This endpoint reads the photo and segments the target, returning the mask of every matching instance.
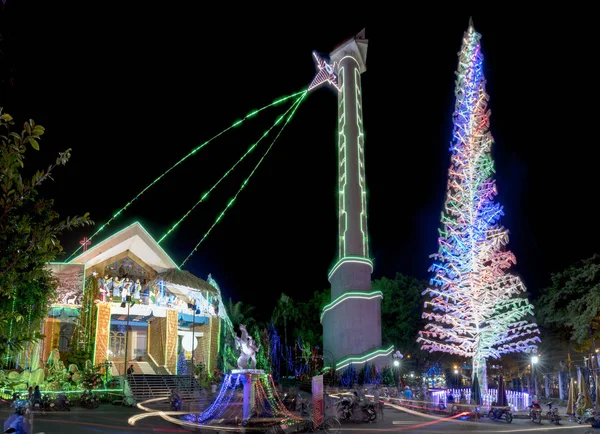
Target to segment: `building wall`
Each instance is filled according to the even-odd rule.
[[[160,367],[163,367],[165,363],[165,341],[167,317],[162,318],[153,318],[150,322],[148,328],[149,337],[148,338],[149,345],[148,354],[153,358],[155,363]]]
[[[208,324],[197,325],[195,329],[196,333],[203,333],[203,337],[198,337],[198,345],[194,353],[194,364],[203,363],[208,373],[211,374],[217,368],[217,364],[219,336],[219,323],[221,319],[217,317],[210,317]]]
[[[166,319],[165,342],[166,347],[165,362],[165,367],[171,374],[175,374],[176,370],[178,354],[177,352],[178,348],[178,312],[174,310],[168,310]]]
[[[96,339],[94,355],[94,364],[99,365],[108,359],[109,337],[111,314],[111,304],[99,303],[96,305],[98,310],[96,329]]]
[[[58,348],[59,344],[60,334],[60,320],[53,318],[46,318],[44,321],[43,333],[45,336],[43,343],[43,347],[41,353],[41,361],[43,367],[48,359],[50,354],[53,349]]]
[[[210,317],[210,357],[210,368],[213,372],[217,367],[217,359],[219,348],[218,349],[219,335],[219,322],[222,320],[218,317]]]

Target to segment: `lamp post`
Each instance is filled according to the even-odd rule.
[[[127,373],[128,350],[129,332],[130,311],[130,307],[135,303],[131,301],[131,296],[126,294],[125,302],[122,302],[121,307],[125,307],[124,304],[128,305],[127,306],[127,317],[126,321],[125,340],[125,344],[124,365],[124,375],[128,374]]]
[[[539,356],[535,355],[531,357],[531,372],[532,392],[532,396],[535,395],[537,396],[536,386],[535,371],[535,366],[539,361]]]
[[[108,378],[109,368],[112,367],[112,362],[110,362],[107,358],[104,363],[103,361],[102,367],[103,366],[105,370],[105,388],[107,388],[108,382]]]
[[[456,366],[454,366],[455,381],[455,385],[456,389],[459,389],[458,376],[459,372]]]
[[[396,370],[397,374],[397,387],[400,387],[401,378],[400,377],[400,361],[397,359],[396,358],[393,362],[393,364]]]
[[[195,375],[194,355],[195,349],[195,325],[196,305],[196,301],[194,298],[194,302],[192,307],[193,315],[192,336],[192,341],[191,362],[191,370],[190,385],[190,389],[192,389],[193,385],[193,379]]]
[[[397,370],[398,382],[398,389],[401,385],[400,369],[401,361],[401,360],[404,356],[402,354],[399,350],[395,351],[392,356],[394,360],[393,362],[394,368],[395,366]]]

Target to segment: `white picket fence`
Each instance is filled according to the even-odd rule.
[[[471,388],[463,388],[459,389],[455,389],[439,390],[431,392],[432,397],[436,405],[442,403],[446,404],[447,396],[451,391],[456,403],[458,403],[461,392],[465,395],[468,404],[470,402],[471,392]],[[525,409],[530,405],[530,394],[525,392],[507,390],[506,393],[509,405],[513,411],[517,411]],[[482,393],[482,407],[489,407],[493,402],[497,402],[497,389],[488,389],[487,393]]]

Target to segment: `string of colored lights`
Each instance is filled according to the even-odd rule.
[[[279,98],[271,103],[248,113],[245,117],[236,121],[231,125],[200,145],[191,150],[190,152],[174,164],[159,176],[155,179],[136,195],[119,210],[105,223],[88,238],[88,241],[90,241],[107,227],[113,221],[118,217],[143,194],[153,186],[175,168],[181,164],[190,157],[210,143],[232,129],[239,126],[247,120],[255,116],[259,113],[269,108],[280,104],[295,97],[306,94],[306,89],[293,94]],[[83,248],[83,245],[77,248],[66,260],[65,262],[69,262],[78,251]]]
[[[473,359],[473,369],[482,383],[486,381],[486,361],[489,357],[498,359],[502,354],[535,350],[540,339],[537,325],[526,320],[533,312],[533,307],[524,295],[526,290],[520,278],[510,273],[510,269],[516,262],[515,255],[507,250],[508,232],[499,222],[503,212],[502,206],[493,200],[498,192],[493,177],[495,171],[491,151],[493,140],[489,127],[488,96],[486,92],[480,41],[481,37],[470,24],[464,35],[457,71],[453,140],[450,148],[451,160],[445,207],[442,217],[438,253],[432,256],[435,261],[429,270],[434,273],[430,287],[423,294],[429,296],[423,317],[429,321],[417,340],[424,350],[450,353]]]
[[[233,204],[241,192],[248,183],[250,179],[266,157],[281,134],[294,115],[307,94],[306,90],[301,97],[294,102],[294,107],[291,113],[289,114],[280,130],[273,140],[268,148],[262,156],[247,178],[242,183],[240,187],[232,199],[227,204],[223,210],[216,219],[212,225],[180,265],[181,269],[207,237],[215,226],[216,226],[223,217],[227,211]]]
[[[200,199],[176,222],[158,241],[159,244],[171,233],[177,228],[179,224],[185,220],[194,210],[199,205],[207,199],[212,191],[246,158],[259,144],[264,139],[268,136],[275,127],[279,125],[286,116],[295,106],[295,104],[302,96],[293,103],[283,115],[279,116],[270,128],[264,132],[260,138],[248,148],[248,149],[240,158],[236,163],[232,165],[212,187],[200,197]]]

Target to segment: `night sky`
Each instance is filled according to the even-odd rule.
[[[1,105],[20,122],[30,117],[47,128],[39,153],[28,152],[28,171],[50,164],[61,149],[73,148],[72,159],[41,192],[56,199],[56,207],[63,217],[89,211],[97,226],[66,234],[62,242],[70,255],[82,237],[90,235],[155,178],[190,151],[253,110],[306,87],[316,73],[311,51],[326,52],[365,27],[369,48],[363,84],[369,219],[375,279],[398,272],[428,279],[429,255],[437,251],[437,232],[445,194],[454,101],[454,74],[461,42],[470,14],[440,13],[440,17],[399,16],[391,21],[330,19],[299,16],[295,19],[235,19],[200,11],[172,9],[169,3],[137,10],[85,2],[68,13],[52,13],[55,2],[35,5],[8,0],[0,24],[3,52]],[[596,226],[598,140],[593,128],[596,122],[597,74],[593,67],[593,28],[585,18],[562,11],[544,16],[473,14],[476,30],[482,33],[497,173],[498,199],[505,207],[504,225],[512,231],[510,245],[518,260],[517,268],[533,296],[548,283],[550,274],[594,253],[600,238]],[[310,95],[234,204],[184,267],[205,280],[211,272],[226,296],[261,307],[258,312],[267,316],[282,291],[301,301],[327,286],[327,274],[335,259],[337,230],[336,165],[336,95],[325,87]],[[157,183],[92,241],[96,243],[137,219],[158,240],[290,105],[284,104],[267,110],[211,143]],[[183,260],[212,224],[271,143],[263,141],[162,244],[178,264]],[[15,86],[5,83],[14,64]]]

